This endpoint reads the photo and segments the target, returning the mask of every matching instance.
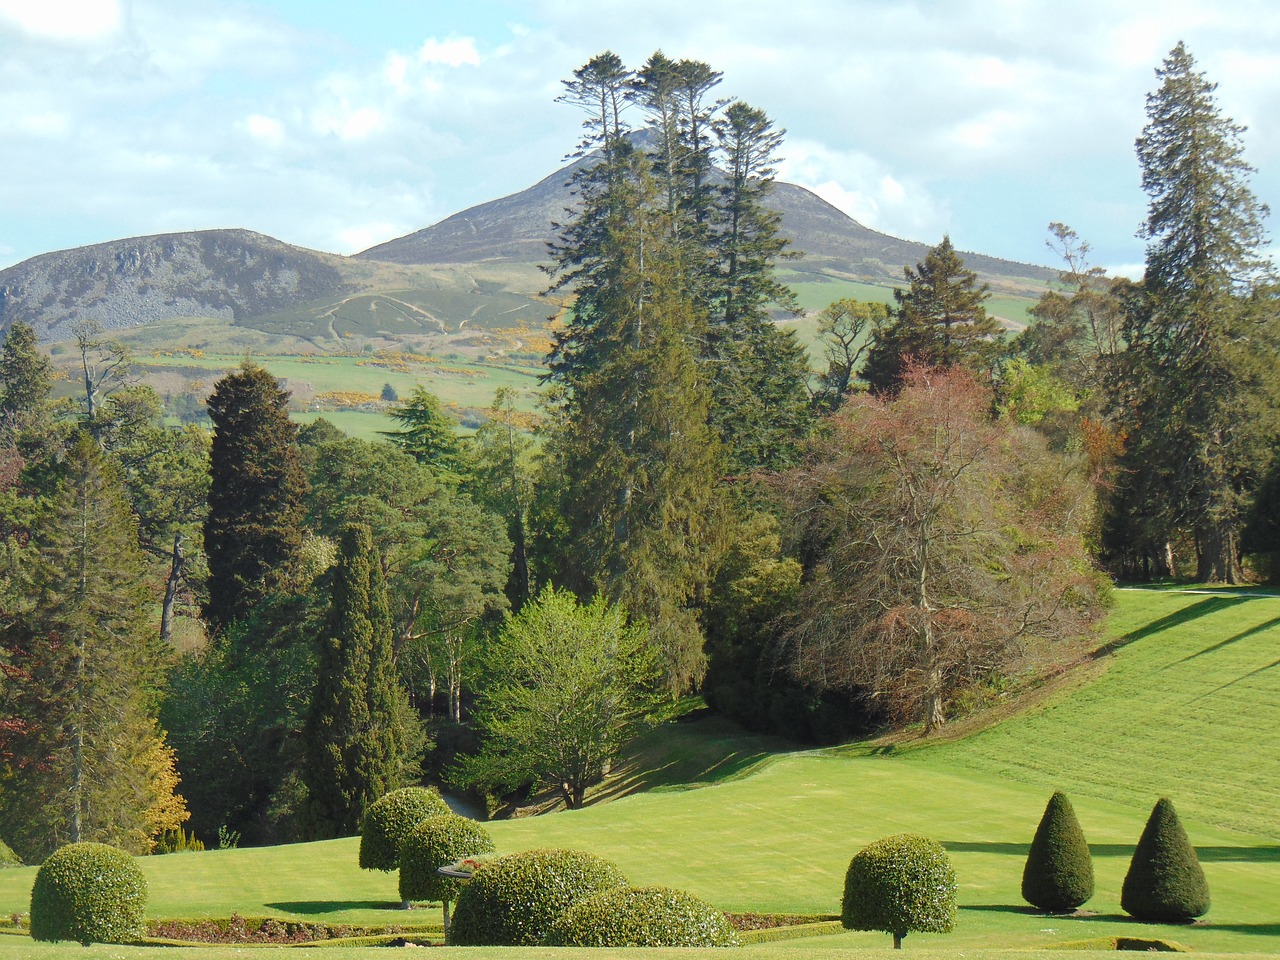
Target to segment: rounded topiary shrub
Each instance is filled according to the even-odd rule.
[[[627,883],[620,869],[609,861],[581,850],[541,849],[507,855],[482,864],[459,893],[451,929],[451,943],[461,946],[493,945],[502,946],[537,945],[543,940],[551,926],[568,907],[602,891],[625,887]]]
[[[1196,854],[1170,800],[1162,797],[1155,806],[1138,843],[1122,887],[1121,904],[1123,909],[1137,919],[1150,922],[1186,922],[1208,912],[1210,904],[1208,885]]]
[[[550,946],[595,947],[714,947],[740,945],[740,941],[724,915],[704,901],[690,894],[661,886],[626,888],[603,891],[568,908],[551,926],[543,942]]]
[[[1063,792],[1055,792],[1050,799],[1034,836],[1024,868],[1021,891],[1024,899],[1041,910],[1053,912],[1066,912],[1074,910],[1091,898],[1094,891],[1094,875],[1090,850],[1070,801]]]
[[[488,831],[474,820],[452,813],[432,817],[413,828],[401,844],[399,883],[400,896],[406,900],[445,902],[455,900],[464,881],[439,876],[438,868],[470,856],[491,853],[495,848]]]
[[[438,791],[433,788],[410,787],[393,791],[381,797],[368,807],[363,818],[358,859],[360,868],[387,871],[397,870],[400,862],[400,847],[412,829],[431,817],[452,812]]]
[[[126,943],[143,937],[147,886],[142,870],[130,855],[114,847],[96,843],[75,843],[60,848],[45,861],[37,873],[32,889],[30,917],[32,939],[46,941],[68,940],[83,943]]]
[[[846,875],[842,907],[842,922],[847,929],[884,931],[893,935],[895,948],[900,948],[902,939],[910,932],[946,933],[952,931],[956,916],[956,878],[951,862],[940,844],[924,836],[905,834],[880,839],[867,846],[852,859]]]

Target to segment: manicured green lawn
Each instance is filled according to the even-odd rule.
[[[1111,936],[1175,940],[1203,952],[1280,953],[1280,828],[1255,814],[1253,791],[1275,789],[1277,754],[1245,733],[1278,708],[1269,665],[1279,656],[1280,600],[1241,601],[1166,593],[1120,594],[1113,621],[1115,634],[1125,638],[1100,679],[1037,710],[970,739],[926,749],[801,751],[762,757],[755,737],[735,742],[721,723],[706,728],[730,761],[718,768],[712,754],[684,745],[676,764],[707,786],[681,789],[674,778],[631,770],[657,788],[572,812],[493,823],[490,828],[501,852],[537,846],[578,846],[616,860],[634,884],[663,883],[701,895],[724,910],[836,913],[848,860],[863,844],[892,832],[921,831],[945,843],[960,879],[960,919],[953,935],[910,935],[905,947],[927,957],[994,956],[1002,949],[1028,949]],[[151,882],[151,916],[275,915],[358,923],[403,923],[392,875],[365,873],[355,867],[357,840],[346,839],[317,844],[151,858],[142,862]],[[1170,779],[1171,791],[1203,862],[1214,901],[1204,926],[1143,925],[1130,921],[1119,910],[1119,892],[1128,859],[1158,791],[1142,784],[1148,764],[1161,776],[1165,725],[1146,719],[1162,701],[1194,719],[1174,742],[1208,773],[1199,782]],[[1068,790],[1094,853],[1098,887],[1087,918],[1046,917],[1029,912],[1018,893],[1024,854],[1049,794],[1055,786]],[[890,948],[887,935],[844,935],[750,947],[745,952],[787,957],[858,957]],[[0,936],[0,960],[22,956],[139,957],[121,947],[50,950]],[[0,872],[0,915],[25,910],[33,869]],[[1057,761],[1049,767],[1020,762],[1014,779],[998,764],[1038,752]],[[376,952],[307,950],[335,960]],[[233,949],[182,953],[182,957],[233,956]],[[677,725],[671,740],[693,737],[696,725]],[[1209,821],[1248,822],[1250,832],[1234,831]],[[503,955],[559,957],[560,952],[501,951]]]
[[[908,753],[908,757],[1010,780],[1017,780],[1118,802],[1147,811],[1161,795],[1172,797],[1182,817],[1280,839],[1280,597],[1119,590],[1110,627],[1118,645],[1102,677],[1084,688],[960,742]]]

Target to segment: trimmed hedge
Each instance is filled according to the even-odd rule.
[[[408,787],[385,794],[369,806],[363,818],[358,859],[360,868],[389,872],[398,869],[400,862],[400,846],[413,828],[430,818],[451,812],[447,804],[435,788]]]
[[[740,946],[741,942],[723,913],[691,894],[661,886],[607,890],[581,901],[565,910],[549,929],[543,943],[549,946],[594,947],[706,947]]]
[[[452,813],[430,818],[412,829],[401,845],[400,857],[399,894],[403,901],[456,901],[464,881],[440,876],[436,869],[469,856],[494,852],[495,847],[488,831],[474,820]]]
[[[29,932],[34,940],[112,943],[125,943],[141,939],[145,933],[144,927],[147,885],[141,869],[130,855],[114,847],[97,843],[75,843],[60,848],[45,861],[37,873],[32,889]]]
[[[1121,907],[1136,918],[1148,922],[1186,922],[1202,915],[1210,908],[1210,897],[1206,879],[1195,852],[1170,800],[1162,797],[1155,805],[1138,843],[1122,888]]]
[[[566,909],[599,892],[628,886],[625,877],[616,865],[593,854],[577,850],[541,849],[507,855],[482,864],[460,891],[449,934],[450,944],[460,946],[528,946],[540,944],[551,926]]]
[[[1024,868],[1021,891],[1024,899],[1041,910],[1058,913],[1073,911],[1092,897],[1094,890],[1094,873],[1089,847],[1069,799],[1061,792],[1055,792],[1050,799],[1034,836]]]
[[[880,839],[867,846],[852,859],[846,875],[842,908],[842,923],[847,929],[884,931],[893,935],[895,949],[900,947],[902,938],[912,931],[942,933],[952,931],[956,917],[956,879],[953,867],[943,847],[935,841],[921,835],[903,834]]]

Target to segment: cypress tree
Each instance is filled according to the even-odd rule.
[[[296,444],[296,428],[287,414],[288,394],[278,386],[275,378],[263,368],[248,364],[219,381],[207,404],[214,427],[210,467],[209,511],[203,528],[208,564],[208,599],[203,612],[212,629],[220,630],[246,615],[252,606],[287,580],[301,547],[305,481]]]
[[[398,682],[393,659],[391,618],[381,568],[367,525],[352,525],[343,531],[339,561],[333,576],[331,609],[326,627],[318,642],[318,681],[304,733],[306,754],[301,776],[308,792],[302,819],[304,833],[313,839],[357,834],[366,806],[403,782],[408,738],[403,727],[408,708]]]
[[[1024,869],[1022,884],[1022,897],[1041,910],[1058,913],[1074,910],[1088,900],[1094,893],[1094,878],[1090,851],[1069,799],[1061,792],[1055,792],[1049,800],[1032,842]]]
[[[1121,907],[1137,919],[1148,922],[1184,922],[1203,915],[1211,907],[1207,882],[1195,852],[1170,800],[1162,797],[1154,807],[1138,843],[1122,888]]]

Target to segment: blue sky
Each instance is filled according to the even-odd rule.
[[[780,176],[814,190],[871,228],[934,244],[947,232],[959,248],[1033,262],[1051,262],[1044,240],[1049,221],[1066,221],[1092,245],[1096,264],[1131,270],[1143,257],[1136,231],[1146,211],[1132,150],[1157,65],[1180,38],[1214,82],[1223,111],[1246,125],[1246,156],[1259,170],[1253,189],[1264,202],[1280,204],[1280,4],[1265,0],[1218,3],[1187,0],[1079,0],[1071,4],[1033,0],[792,0],[788,3],[716,0],[461,2],[368,0],[0,0],[0,267],[52,250],[132,236],[213,227],[244,227],[316,249],[348,254],[430,224],[469,206],[518,191],[556,169],[577,138],[578,114],[553,102],[561,79],[596,53],[611,48],[635,66],[659,47],[670,56],[703,59],[724,73],[723,92],[762,108],[788,132]]]

